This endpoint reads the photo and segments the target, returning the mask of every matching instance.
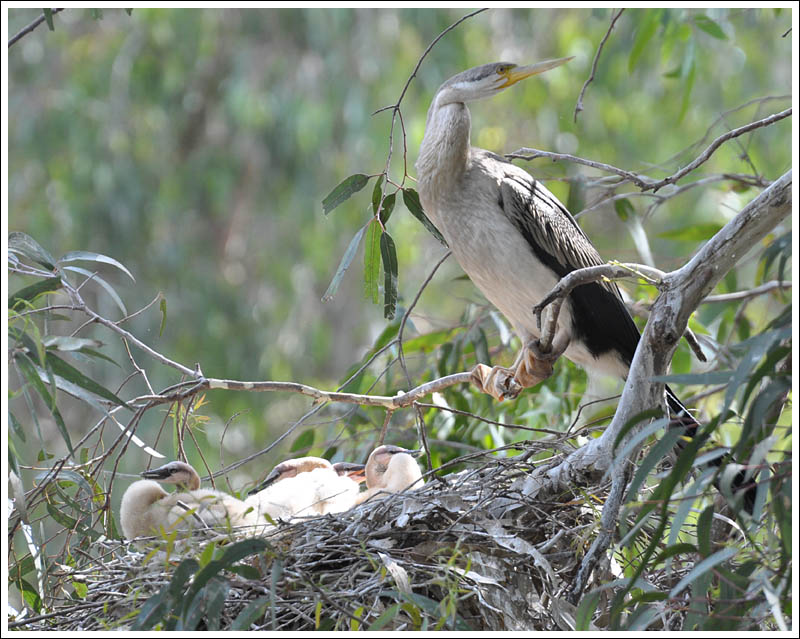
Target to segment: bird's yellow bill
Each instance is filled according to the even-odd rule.
[[[541,73],[559,66],[571,60],[574,56],[560,58],[543,61],[532,65],[520,66],[514,67],[505,72],[506,82],[499,88],[506,88],[528,77]]]

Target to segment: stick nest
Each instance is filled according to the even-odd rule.
[[[347,512],[305,519],[282,525],[263,537],[268,549],[243,559],[235,570],[222,570],[215,579],[222,596],[193,612],[196,629],[337,630],[380,628],[387,630],[452,629],[495,630],[571,630],[576,611],[562,598],[591,539],[601,502],[585,493],[563,495],[547,500],[529,498],[532,465],[519,457],[487,461],[484,465],[430,480],[425,486],[402,494],[379,496]],[[82,596],[64,599],[54,612],[10,626],[28,629],[76,630],[129,629],[150,598],[169,585],[182,559],[202,556],[209,534],[199,531],[191,538],[157,546],[107,540],[92,544],[93,557],[64,575],[65,593],[77,582],[84,584]],[[191,589],[191,578],[177,591],[179,598]],[[216,539],[217,555],[226,547]]]

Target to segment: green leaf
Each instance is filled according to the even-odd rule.
[[[125,266],[113,258],[102,254],[86,251],[72,251],[59,258],[58,264],[77,261],[90,261],[107,264],[114,266],[126,274],[131,280],[135,282],[135,278]]]
[[[42,604],[41,599],[36,589],[24,579],[19,579],[16,584],[21,587],[21,593],[24,601],[35,613],[40,613],[42,609]]]
[[[159,332],[159,337],[161,337],[165,328],[167,319],[167,302],[166,298],[162,296],[160,301],[159,306],[162,316]]]
[[[364,254],[364,293],[366,298],[371,300],[373,304],[378,304],[379,292],[378,280],[380,275],[381,260],[380,255],[380,244],[381,228],[377,220],[373,219],[370,223],[368,228]]]
[[[96,273],[80,267],[72,266],[65,266],[63,269],[84,275],[88,278],[95,282],[103,288],[117,305],[125,316],[127,316],[127,310],[122,300],[113,287]]]
[[[86,376],[81,372],[51,352],[48,352],[46,358],[47,363],[51,366],[54,373],[62,378],[79,386],[113,403],[130,410],[129,406],[115,394]]]
[[[132,13],[133,9],[131,8],[125,8],[124,11],[130,16]]]
[[[685,53],[681,68],[681,77],[684,82],[682,102],[678,118],[678,122],[682,121],[688,109],[696,73],[695,48],[695,42],[694,37],[690,37]]]
[[[396,196],[395,192],[387,195],[384,199],[382,208],[380,214],[380,219],[381,223],[385,226],[389,219],[394,208]]]
[[[91,8],[90,11],[91,15],[94,20],[98,20],[102,19],[103,15],[103,10],[98,8]]]
[[[315,437],[314,430],[309,429],[296,438],[291,447],[291,453],[302,449],[308,450],[313,446]]]
[[[723,226],[717,223],[705,223],[703,224],[694,224],[684,227],[670,230],[659,233],[657,237],[664,239],[679,241],[706,241],[718,232]]]
[[[373,215],[376,216],[378,212],[379,207],[382,194],[382,186],[385,178],[385,174],[381,174],[378,178],[374,186],[372,194],[372,205]]]
[[[669,558],[682,554],[696,553],[697,549],[693,544],[687,543],[679,543],[670,546],[663,551],[652,561],[652,565],[657,565]]]
[[[368,182],[369,177],[364,174],[354,174],[345,179],[331,191],[322,202],[325,216],[353,195],[365,187]]]
[[[250,602],[237,616],[230,625],[229,629],[236,631],[247,631],[258,619],[264,615],[265,609],[269,602],[269,597],[261,597]]]
[[[418,193],[413,188],[405,188],[403,191],[403,200],[404,204],[409,211],[443,246],[448,247],[447,243],[441,234],[436,228],[425,214],[420,202]]]
[[[714,510],[714,506],[710,505],[702,512],[697,522],[697,537],[699,552],[704,557],[708,557],[711,553],[711,527],[713,519]]]
[[[103,347],[102,342],[92,339],[80,338],[68,336],[48,335],[42,341],[46,348],[53,350],[64,351],[80,351],[88,347]]]
[[[384,231],[380,237],[380,247],[384,273],[384,317],[387,319],[393,319],[395,314],[398,291],[397,292],[398,269],[396,252],[394,243],[390,235]]]
[[[655,34],[658,27],[662,9],[647,10],[638,28],[636,36],[629,56],[628,67],[628,71],[632,72],[641,56],[645,50],[649,42]]]
[[[400,608],[400,604],[395,603],[384,610],[379,617],[366,628],[367,631],[377,631],[382,629],[395,618]]]
[[[351,264],[363,236],[368,226],[362,226],[351,240],[342,258],[335,274],[322,298],[322,302],[330,301],[335,295],[340,285],[345,273]]]
[[[784,280],[784,273],[785,265],[792,253],[792,233],[790,231],[777,238],[767,247],[762,256],[764,263],[763,277],[766,279],[773,261],[779,257],[779,262],[777,278],[782,281]]]
[[[729,559],[741,551],[738,547],[727,547],[708,557],[698,564],[673,587],[670,592],[670,598],[676,597],[681,591],[715,566]]]
[[[581,600],[577,608],[575,615],[575,631],[589,631],[593,615],[596,611],[599,600],[601,594],[601,590],[595,590],[586,594]]]
[[[8,410],[8,415],[9,423],[12,429],[15,434],[22,442],[26,442],[25,430],[12,412]]]
[[[42,280],[36,283],[26,287],[18,291],[9,298],[8,305],[8,309],[13,309],[17,303],[24,300],[30,302],[34,301],[38,296],[58,290],[64,285],[59,277],[50,277]]]
[[[14,359],[23,375],[27,380],[34,387],[50,410],[59,431],[71,455],[73,455],[73,451],[70,437],[68,431],[61,415],[55,403],[55,390],[54,388],[52,396],[43,382],[39,373],[42,369],[37,366],[25,355],[21,354]],[[43,370],[42,374],[46,376]]]
[[[43,266],[51,271],[55,269],[55,259],[32,238],[26,234],[21,232],[11,232],[8,238],[8,249],[13,252],[20,254]]]
[[[622,221],[626,221],[629,217],[635,215],[635,210],[633,206],[627,198],[615,200],[614,207],[616,212],[618,216]]]
[[[52,14],[52,9],[46,8],[48,9],[43,9],[43,13],[46,22],[50,31],[54,31],[54,24]]]
[[[715,38],[722,40],[728,40],[727,36],[719,24],[705,14],[701,14],[694,16],[694,24],[701,30]]]

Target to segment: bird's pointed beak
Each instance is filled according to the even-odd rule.
[[[539,74],[564,64],[574,58],[573,55],[568,57],[559,58],[544,61],[531,65],[513,67],[505,73],[506,81],[500,88],[504,89],[520,81],[533,75]]]
[[[402,448],[398,450],[392,452],[395,453],[405,453],[415,458],[421,456],[424,452],[424,450],[420,449],[413,450],[409,449],[404,449]]]
[[[140,476],[145,479],[150,479],[159,480],[166,479],[170,477],[171,473],[167,466],[162,466],[157,468],[144,471],[140,473]]]
[[[252,489],[248,492],[248,496],[255,494],[259,492],[275,482],[279,478],[281,473],[275,469],[259,484],[259,485]]]

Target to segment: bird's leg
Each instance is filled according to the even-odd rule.
[[[553,371],[553,362],[564,353],[569,343],[569,336],[565,333],[561,333],[553,342],[548,352],[542,350],[537,339],[532,340],[522,348],[512,368],[497,366],[491,368],[483,364],[479,364],[472,370],[472,382],[482,391],[492,396],[499,401],[516,398],[523,389],[532,387],[551,376]]]

